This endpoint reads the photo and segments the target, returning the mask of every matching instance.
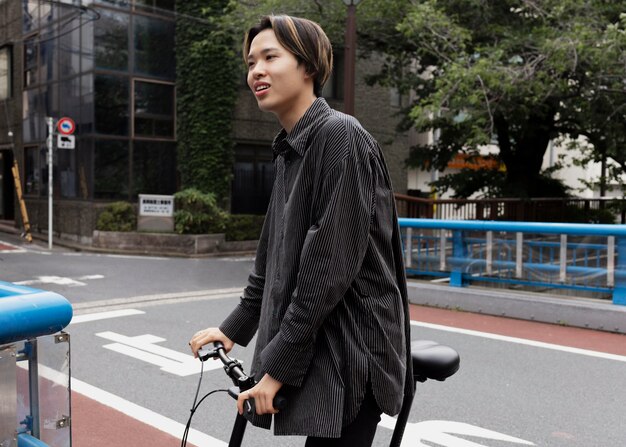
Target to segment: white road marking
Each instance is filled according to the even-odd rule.
[[[449,421],[423,421],[416,423],[407,423],[401,446],[402,447],[429,447],[433,443],[439,446],[448,447],[478,447],[487,445],[460,438],[454,435],[468,436],[490,440],[495,440],[508,442],[516,444],[535,446],[532,442],[465,423]],[[381,418],[380,426],[393,430],[395,427],[396,419],[384,414]]]
[[[75,279],[70,278],[66,277],[52,276],[39,276],[35,279],[16,282],[14,284],[23,285],[28,285],[51,284],[76,287],[74,286],[84,286],[87,284],[81,281],[100,279],[104,279],[103,275],[96,274],[94,275],[87,275],[79,277]]]
[[[117,310],[87,314],[75,316],[71,319],[70,325],[106,319],[117,318],[121,317],[137,315],[141,314],[145,314],[145,312],[140,310],[134,309],[121,309]]]
[[[177,439],[181,439],[185,429],[185,425],[157,413],[106,391],[93,386],[75,378],[71,378],[71,390],[110,408],[114,409],[132,418],[172,436]],[[194,429],[190,429],[188,437],[188,441],[192,444],[205,447],[227,447],[227,443]],[[39,375],[63,386],[67,386],[67,375],[46,366],[39,364]]]
[[[178,304],[186,302],[210,300],[229,298],[240,298],[243,288],[230,288],[228,289],[218,289],[158,294],[141,296],[118,298],[96,301],[89,301],[72,305],[76,313],[90,313],[99,310],[123,309],[131,307],[144,307],[153,305],[174,304]]]
[[[15,282],[15,284],[22,285],[52,284],[68,286],[85,286],[86,284],[82,282],[74,280],[70,278],[55,276],[38,276],[37,279]]]
[[[415,321],[411,320],[411,325],[437,330],[450,332],[502,341],[537,347],[565,352],[623,362],[626,362],[626,356],[619,355],[589,350],[553,344],[531,340],[489,333],[434,324]]]
[[[97,274],[93,275],[87,275],[77,278],[79,280],[88,280],[101,279],[105,278],[105,276]]]
[[[116,342],[102,347],[160,367],[162,371],[177,375],[183,377],[200,373],[201,369],[201,362],[196,358],[191,355],[185,354],[171,349],[156,345],[156,343],[166,341],[165,339],[154,335],[148,334],[131,337],[126,336],[113,332],[108,331],[95,334],[96,336]],[[217,369],[222,369],[222,364],[218,361],[207,361],[204,366],[205,371]]]

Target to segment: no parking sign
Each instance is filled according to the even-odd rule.
[[[72,135],[74,132],[76,128],[75,123],[71,118],[67,117],[60,118],[57,124],[57,128],[58,132],[62,135]]]

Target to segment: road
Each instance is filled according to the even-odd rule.
[[[74,304],[76,316],[67,330],[71,335],[73,395],[72,428],[74,447],[178,445],[199,380],[198,362],[191,359],[187,351],[187,340],[198,329],[219,323],[235,304],[253,259],[249,258],[187,259],[108,256],[57,250],[50,254],[43,248],[21,249],[19,242],[0,234],[0,240],[17,247],[1,253],[2,279],[62,293]],[[626,445],[626,428],[622,422],[626,403],[626,336],[466,313],[412,306],[412,339],[431,339],[454,347],[461,355],[461,370],[446,382],[420,383],[403,445],[456,447],[533,445],[542,446],[612,447]],[[206,398],[194,417],[190,442],[197,446],[226,446],[234,414],[234,401],[222,392]],[[244,445],[303,446],[303,439],[295,437],[272,437],[269,432],[249,426]],[[208,362],[202,379],[201,396],[210,390],[230,386],[227,378],[214,362]],[[393,421],[385,416],[374,440],[377,447],[388,445]],[[252,349],[237,347],[233,354],[249,365]]]

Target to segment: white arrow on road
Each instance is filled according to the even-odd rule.
[[[449,421],[439,421],[435,420],[407,424],[401,445],[403,447],[429,447],[433,443],[443,447],[482,447],[490,445],[475,442],[460,438],[457,436],[468,436],[490,440],[495,440],[509,442],[514,444],[535,446],[534,443],[518,438],[465,423]],[[396,423],[396,419],[383,414],[379,425],[389,429],[394,429]],[[430,444],[423,443],[428,441]]]
[[[201,373],[201,362],[196,358],[191,355],[185,354],[155,344],[165,341],[165,339],[154,335],[148,334],[131,337],[126,336],[113,332],[108,331],[95,334],[96,336],[116,342],[102,346],[105,348],[146,362],[158,366],[163,371],[177,375],[182,377]],[[203,369],[207,371],[222,368],[222,363],[218,361],[206,361]]]
[[[16,282],[13,284],[20,285],[29,285],[48,284],[52,284],[70,286],[84,286],[87,284],[81,281],[84,280],[102,279],[105,277],[102,275],[87,275],[74,279],[66,277],[52,276],[38,276],[37,279]]]

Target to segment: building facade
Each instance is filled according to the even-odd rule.
[[[113,200],[136,201],[138,194],[173,194],[178,188],[176,137],[176,80],[174,0],[0,0],[0,110],[0,151],[0,173],[2,177],[0,199],[0,219],[20,221],[10,166],[17,160],[30,221],[34,231],[47,232],[48,177],[46,117],[70,117],[76,122],[75,149],[55,149],[53,168],[54,228],[56,234],[88,244],[100,209]],[[270,144],[279,127],[273,115],[261,113],[243,83],[234,115],[235,162],[230,212],[264,214],[267,205],[273,177]],[[396,188],[406,190],[405,161],[408,151],[406,137],[395,134],[395,114],[401,104],[387,89],[368,87],[360,80],[377,66],[374,60],[357,65],[356,115],[383,145]],[[340,56],[335,76],[325,94],[333,107],[342,109],[342,72]]]

